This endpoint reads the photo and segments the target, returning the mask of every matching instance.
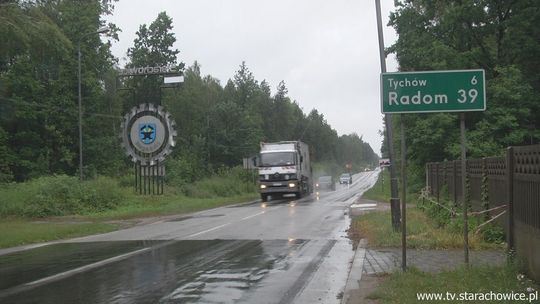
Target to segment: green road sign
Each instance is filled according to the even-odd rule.
[[[414,113],[437,112],[451,112],[484,111],[486,108],[485,79],[484,70],[452,70],[447,71],[404,72],[388,73],[381,73],[381,107],[382,113]]]

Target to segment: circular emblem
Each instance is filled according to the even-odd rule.
[[[174,129],[175,123],[171,118],[170,114],[164,111],[163,107],[150,104],[142,104],[137,107],[132,108],[130,112],[125,115],[121,126],[122,132],[120,136],[122,139],[122,145],[126,151],[126,154],[131,157],[133,162],[139,161],[143,165],[153,165],[164,160],[167,155],[171,153],[172,149],[175,145],[175,140],[174,138],[177,134]]]
[[[154,142],[156,134],[156,128],[155,124],[151,123],[142,123],[144,124],[139,124],[139,136],[141,140],[144,144],[150,144]]]

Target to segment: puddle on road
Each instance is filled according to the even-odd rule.
[[[0,256],[0,291],[25,283],[31,282],[46,277],[72,269],[126,253],[148,247],[155,246],[163,241],[120,241],[118,242],[71,243],[63,243],[41,247],[33,249]]]
[[[15,285],[25,283],[73,268],[75,264],[87,265],[88,258],[77,258],[91,255],[90,252],[101,252],[103,258],[103,242],[93,243],[62,244],[47,246],[47,253],[38,252],[46,247],[11,255],[10,260],[0,257],[0,274],[9,273],[9,277],[1,276],[2,286],[0,293],[0,302],[13,303],[207,303],[236,303],[251,289],[255,288],[268,273],[287,266],[287,260],[292,253],[300,249],[308,241],[298,240],[243,241],[235,240],[186,240],[171,243],[132,257],[21,292],[6,296],[6,289]],[[141,248],[141,242],[108,242],[110,248],[120,247],[137,249]],[[46,263],[35,263],[44,255],[52,257],[65,257],[58,260],[48,259]],[[36,275],[16,275],[18,269],[23,269],[26,274],[33,273]],[[67,247],[74,253],[65,255],[61,254]],[[42,269],[49,269],[47,274],[39,273]],[[117,253],[126,253],[116,248]],[[96,245],[100,250],[92,248]]]

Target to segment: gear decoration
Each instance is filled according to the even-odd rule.
[[[132,108],[124,117],[121,127],[121,132],[120,137],[122,140],[122,146],[125,150],[127,156],[131,158],[133,162],[139,162],[144,166],[152,166],[164,161],[167,155],[172,152],[172,148],[176,145],[175,138],[177,135],[175,128],[176,124],[172,119],[170,113],[166,112],[162,106],[156,106],[150,103],[146,103]]]

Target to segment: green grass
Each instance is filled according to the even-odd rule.
[[[390,177],[388,168],[385,168],[379,176],[377,181],[374,186],[365,192],[362,196],[362,198],[368,199],[380,202],[390,202]]]
[[[526,279],[518,280],[518,272],[516,267],[508,266],[476,266],[468,269],[462,266],[454,270],[434,274],[421,272],[413,268],[410,269],[406,272],[396,272],[390,275],[368,298],[384,304],[399,303],[417,303],[422,302],[417,299],[417,293],[441,293],[445,295],[448,292],[457,294],[466,292],[471,293],[488,293],[491,291],[495,293],[510,293],[512,292],[529,294],[526,288],[531,287],[538,290],[534,283]],[[468,301],[467,303],[516,303],[516,301]],[[466,303],[456,301],[445,301],[445,303]],[[443,301],[424,301],[427,303],[438,303]],[[529,303],[525,301],[518,303]]]
[[[17,219],[3,219],[0,223],[0,229],[2,236],[0,239],[0,248],[10,247],[15,246],[61,239],[87,235],[112,231],[117,229],[119,225],[97,222],[40,222]]]
[[[460,231],[452,231],[443,227],[438,227],[434,221],[423,212],[415,208],[407,208],[407,248],[432,249],[445,249],[462,248],[463,244],[463,237]],[[391,226],[390,211],[378,211],[376,212],[371,212],[355,217],[351,225],[352,235],[356,235],[357,238],[367,238],[370,246],[381,247],[394,247],[401,246],[401,232],[394,232]],[[469,235],[469,244],[471,249],[484,249],[501,248],[499,244],[495,244],[484,241],[481,236],[472,234]]]
[[[129,201],[115,209],[85,215],[93,219],[105,219],[109,220],[120,219],[125,219],[172,214],[180,214],[194,212],[226,205],[250,201],[257,198],[259,194],[249,193],[225,197],[199,198],[191,198],[183,196],[174,195],[154,196],[132,196]]]

